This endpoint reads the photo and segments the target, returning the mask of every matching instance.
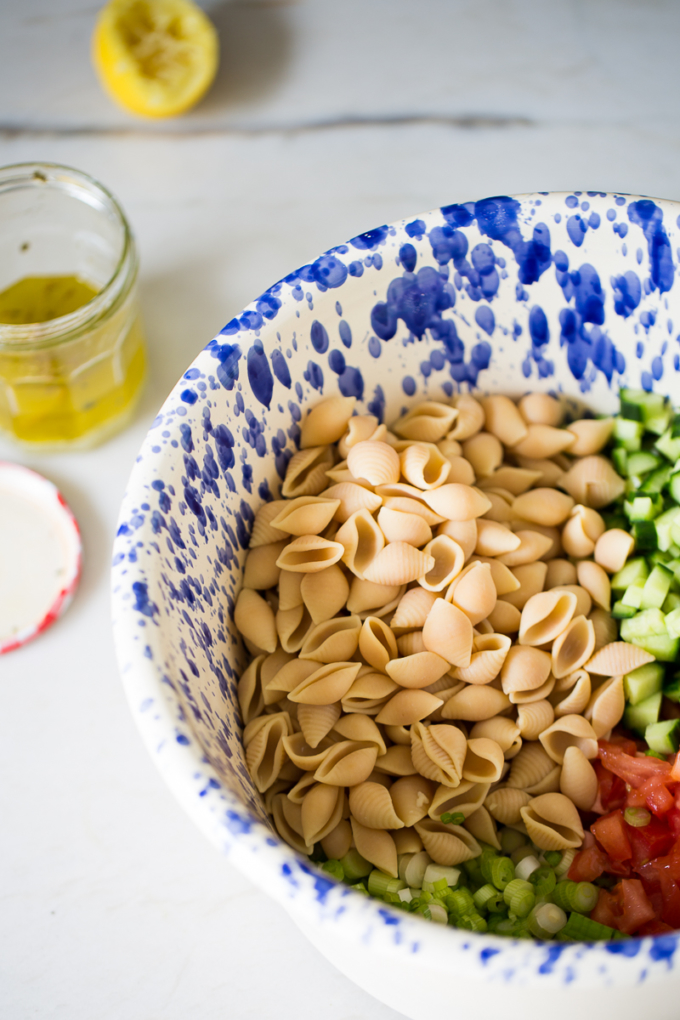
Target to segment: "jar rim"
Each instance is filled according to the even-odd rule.
[[[93,298],[71,313],[40,322],[17,325],[0,322],[0,349],[19,351],[51,346],[68,342],[114,310],[129,290],[136,276],[137,260],[133,234],[120,204],[111,192],[98,180],[85,172],[63,164],[39,161],[18,163],[0,166],[0,195],[6,191],[48,185],[69,193],[74,200],[85,202],[91,206],[113,215],[122,228],[122,241],[120,255],[109,278]]]

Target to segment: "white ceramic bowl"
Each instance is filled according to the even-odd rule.
[[[185,810],[232,863],[281,903],[324,955],[367,991],[414,1020],[450,1015],[558,1020],[616,1015],[619,1020],[637,1020],[643,1011],[657,1020],[676,1020],[680,965],[677,935],[601,944],[543,944],[472,934],[424,922],[334,884],[274,835],[244,765],[235,690],[243,658],[231,617],[254,509],[276,494],[306,406],[338,391],[358,397],[358,408],[390,421],[415,401],[446,398],[467,386],[514,395],[539,388],[581,401],[597,412],[615,410],[619,383],[653,388],[678,400],[680,285],[677,281],[678,203],[593,193],[501,197],[446,208],[364,233],[283,279],[224,327],[182,376],[153,424],[131,475],[121,514],[113,566],[113,612],[119,663],[132,711],[155,762]]]

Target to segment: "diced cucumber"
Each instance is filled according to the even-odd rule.
[[[673,437],[672,433],[672,429],[668,428],[655,443],[656,450],[663,454],[668,460],[674,463],[680,456],[680,437]]]
[[[628,457],[628,452],[622,447],[616,447],[611,452],[611,456],[613,464],[617,473],[623,477],[626,477],[628,473],[627,463]]]
[[[660,457],[651,452],[645,451],[641,451],[628,454],[628,475],[642,475],[655,470],[660,466],[661,462]]]
[[[672,438],[676,438],[680,437],[680,413],[675,413],[671,421],[670,425],[670,429]]]
[[[640,491],[646,493],[660,493],[670,480],[673,468],[669,465],[657,469],[648,474],[640,487]]]
[[[643,735],[645,733],[647,726],[657,722],[661,707],[662,699],[662,693],[659,691],[636,705],[627,705],[623,719],[624,726]]]
[[[677,674],[663,689],[663,696],[676,703],[680,703],[680,675]]]
[[[644,391],[630,389],[626,388],[621,390],[619,395],[620,399],[620,407],[618,420],[643,422],[643,412],[639,397]]]
[[[657,549],[648,556],[648,565],[653,566],[659,564],[666,566],[672,558],[672,557],[668,551]],[[658,533],[658,527],[657,529],[657,535]]]
[[[662,689],[665,672],[663,666],[655,662],[646,664],[633,670],[624,676],[623,681],[626,700],[632,705],[637,705]]]
[[[635,452],[641,449],[644,426],[641,420],[636,420],[628,419],[619,415],[615,418],[614,437],[618,446],[629,452]]]
[[[617,528],[627,531],[629,526],[627,517],[622,513],[614,512],[612,513],[603,513],[602,515],[605,525],[606,530]]]
[[[634,522],[641,521],[652,521],[663,512],[663,497],[658,493],[644,495],[634,493],[624,501],[624,511],[629,520]]]
[[[636,551],[649,552],[654,551],[657,547],[658,542],[656,528],[653,520],[640,520],[632,523],[631,530],[635,543]]]
[[[672,474],[668,484],[668,490],[670,495],[676,503],[680,504],[680,472]]]
[[[649,569],[643,557],[636,557],[628,561],[618,572],[614,574],[611,580],[611,585],[614,590],[624,590],[630,585],[640,580],[644,583],[649,575]]]
[[[629,619],[636,615],[637,609],[631,606],[626,605],[620,600],[612,604],[611,615],[614,619],[624,620],[622,619]]]
[[[637,637],[645,637],[649,635],[660,635],[667,636],[666,624],[664,615],[659,609],[653,608],[639,613],[632,619],[621,623],[621,639],[633,643]]]
[[[642,610],[657,608],[661,608],[670,589],[673,573],[663,565],[657,564],[652,570],[644,585],[640,606]],[[679,634],[671,636],[680,636]]]
[[[646,430],[660,437],[668,430],[673,415],[673,411],[670,404],[666,404],[658,413],[653,413],[646,417],[643,410],[644,423]]]
[[[666,598],[661,608],[666,617],[671,613],[680,607],[680,595],[671,591]],[[667,621],[667,630],[668,628],[668,619]]]
[[[645,739],[650,749],[661,754],[668,754],[675,753],[680,745],[680,719],[655,722],[647,726],[645,732]]]
[[[665,616],[666,626],[668,633],[671,638],[680,638],[680,608],[676,608],[669,612]]]
[[[626,588],[621,600],[622,605],[638,610],[642,608],[642,601],[646,582],[637,581]]]
[[[670,635],[666,634],[664,635],[650,635],[646,637],[638,637],[633,643],[655,657],[659,662],[673,662],[677,658],[680,647],[680,639],[670,637]]]

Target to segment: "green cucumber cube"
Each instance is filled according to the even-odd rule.
[[[677,674],[663,689],[663,696],[676,703],[680,703],[680,674]]]
[[[653,662],[637,668],[624,676],[623,682],[626,699],[630,705],[636,705],[655,694],[662,689],[665,672],[663,667],[659,663]]]
[[[680,608],[674,609],[665,615],[666,626],[668,633],[671,638],[680,638]]]
[[[640,608],[644,610],[656,608],[660,609],[670,589],[673,573],[663,565],[657,564],[651,572],[644,585],[641,601]]]
[[[645,739],[650,749],[661,754],[668,754],[675,753],[680,745],[680,718],[653,723],[647,726],[645,732]]]
[[[632,420],[620,416],[615,417],[614,437],[618,446],[629,452],[635,452],[641,449],[644,426],[641,420]]]
[[[631,494],[631,498],[627,498],[624,502],[624,510],[630,521],[634,522],[641,521],[651,521],[663,511],[663,500],[660,494],[654,494],[642,495],[638,494]]]
[[[632,521],[631,530],[635,543],[636,550],[644,552],[649,552],[654,551],[657,547],[658,542],[655,524],[653,520]]]
[[[628,561],[621,570],[614,574],[611,580],[611,585],[613,589],[620,590],[624,590],[630,585],[640,580],[644,583],[649,575],[649,569],[643,557],[637,557]],[[680,573],[680,562],[678,566]]]
[[[665,430],[655,444],[656,450],[663,454],[670,461],[674,463],[680,456],[680,438],[672,436],[672,429]]]
[[[621,602],[624,606],[630,607],[636,610],[642,608],[643,595],[645,588],[645,582],[637,581],[627,587],[622,597]]]
[[[625,619],[629,619],[636,615],[637,609],[631,606],[624,605],[624,603],[620,600],[614,603],[611,610],[611,616],[615,619],[621,620]]]
[[[658,721],[662,700],[662,693],[659,691],[636,705],[627,705],[623,719],[624,726],[643,735],[648,726]]]
[[[666,598],[661,608],[666,616],[680,607],[680,595],[671,591]],[[668,620],[667,622],[667,630],[668,628]]]
[[[628,473],[630,476],[637,475],[643,475],[658,468],[661,462],[659,457],[652,453],[647,451],[642,451],[629,454],[627,462],[628,466]]]

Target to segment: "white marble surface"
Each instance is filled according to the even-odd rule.
[[[677,46],[680,7],[675,0],[467,0],[307,0],[303,2],[235,2],[211,8],[223,31],[224,69],[213,94],[186,119],[156,126],[128,118],[99,92],[88,59],[88,40],[96,8],[84,0],[0,0],[0,164],[38,159],[68,163],[99,177],[120,197],[137,234],[142,258],[141,291],[151,356],[150,380],[136,421],[126,432],[93,453],[37,456],[0,441],[0,456],[36,467],[59,484],[82,524],[85,551],[83,583],[67,616],[34,643],[0,660],[0,1016],[9,1020],[184,1020],[185,1016],[314,1020],[396,1020],[397,1015],[355,988],[314,952],[284,914],[230,867],[187,820],[159,779],[131,723],[116,671],[108,618],[108,561],[119,503],[137,450],[159,404],[195,354],[244,304],[289,270],[364,229],[436,206],[496,193],[579,188],[626,191],[680,199],[680,135]]]

